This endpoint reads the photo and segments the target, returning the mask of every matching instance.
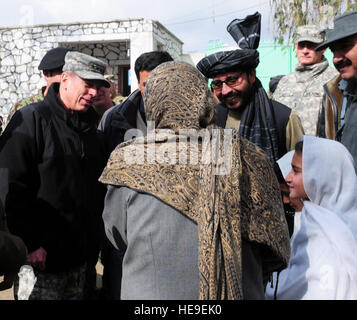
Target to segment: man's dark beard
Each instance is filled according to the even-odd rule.
[[[337,70],[341,69],[339,68],[343,68],[343,67],[352,65],[352,62],[348,59],[344,59],[346,60],[342,60],[335,64],[334,65]]]
[[[221,94],[217,95],[217,97],[221,103],[227,106],[228,106],[227,101],[228,101],[232,98],[236,98],[237,97],[241,99],[242,101],[240,106],[238,107],[241,108],[242,108],[246,106],[250,100],[251,95],[252,91],[252,85],[250,85],[247,89],[246,91],[235,90],[230,92],[226,95]]]

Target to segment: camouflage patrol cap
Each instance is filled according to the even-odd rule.
[[[75,51],[71,51],[66,54],[65,59],[65,63],[63,67],[63,72],[67,71],[71,71],[77,74],[81,78],[87,80],[98,80],[103,81],[104,86],[109,88],[110,84],[104,75],[107,65],[106,63],[96,58],[86,54]]]
[[[297,28],[297,32],[296,43],[306,41],[319,44],[323,42],[324,40],[324,31],[315,25],[303,25],[305,26],[300,26]]]

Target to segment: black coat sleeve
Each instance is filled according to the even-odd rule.
[[[0,203],[0,275],[12,272],[17,272],[21,266],[25,263],[27,255],[27,249],[22,239],[9,233],[7,229],[5,218],[5,214],[1,201]]]
[[[37,173],[38,151],[36,120],[34,114],[31,110],[31,105],[15,113],[0,139],[0,197],[5,209],[9,231],[23,239],[30,253],[41,246],[40,240],[42,231],[40,226],[41,212],[36,195],[39,183],[39,177]]]

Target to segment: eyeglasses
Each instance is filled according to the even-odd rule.
[[[211,85],[212,89],[217,91],[222,89],[223,83],[231,87],[241,84],[243,80],[243,74],[245,73],[240,73],[238,74],[233,76],[229,76],[223,81],[219,80],[215,80],[211,82]]]

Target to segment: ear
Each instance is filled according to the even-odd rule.
[[[69,83],[70,76],[67,72],[63,72],[60,76],[60,91],[63,91],[61,90],[67,91],[67,89],[69,85],[70,81]]]
[[[254,84],[256,80],[256,69],[254,69],[250,71],[249,76],[249,82],[252,84]]]
[[[65,72],[63,72],[60,77],[60,82],[63,83],[67,82],[69,78],[69,75]]]

